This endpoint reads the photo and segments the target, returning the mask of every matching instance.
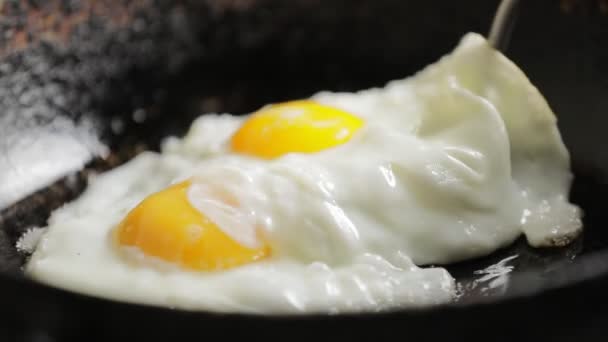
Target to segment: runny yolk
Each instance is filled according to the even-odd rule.
[[[270,249],[266,246],[251,248],[241,245],[226,234],[214,223],[189,204],[187,196],[187,190],[190,184],[186,181],[172,186],[164,190],[153,194],[146,198],[128,214],[115,230],[115,237],[118,244],[124,246],[133,246],[138,248],[146,255],[153,256],[189,269],[209,271],[226,269],[255,261],[269,255]]]
[[[363,120],[349,113],[336,108],[324,105],[308,100],[301,100],[287,102],[266,107],[253,114],[237,131],[231,138],[231,148],[236,152],[269,159],[293,152],[307,153],[316,152],[347,142],[363,124]]]

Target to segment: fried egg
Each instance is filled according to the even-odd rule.
[[[24,271],[35,280],[69,290],[112,299],[184,309],[263,313],[375,311],[443,304],[455,299],[455,281],[441,265],[486,255],[513,242],[523,233],[533,247],[564,245],[581,232],[580,209],[567,201],[571,179],[569,156],[558,132],[555,116],[540,93],[511,61],[490,47],[481,35],[467,34],[453,52],[412,77],[355,93],[321,92],[307,99],[268,105],[245,117],[209,113],[195,120],[185,138],[168,138],[159,153],[146,151],[124,165],[94,178],[81,197],[52,213],[46,230]]]

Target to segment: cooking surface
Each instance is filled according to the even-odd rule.
[[[87,164],[86,172],[71,172],[87,161],[87,153],[69,165],[60,159],[53,160],[54,174],[73,175],[0,212],[0,294],[5,303],[0,311],[21,336],[76,336],[87,328],[109,338],[126,334],[115,331],[121,319],[146,313],[149,326],[169,318],[186,333],[202,319],[214,317],[122,305],[50,290],[19,280],[23,258],[12,246],[26,227],[43,224],[50,211],[78,194],[85,186],[86,174],[113,166],[146,148],[156,149],[162,136],[183,133],[193,117],[208,111],[248,112],[265,103],[306,96],[321,89],[356,90],[404,77],[450,50],[465,31],[486,32],[497,2],[471,1],[469,10],[437,1],[423,5],[402,1],[333,1],[323,2],[298,0],[287,9],[276,1],[216,1],[211,5],[185,1],[181,7],[168,1],[138,1],[130,6],[106,3],[99,9],[61,9],[69,18],[54,37],[44,34],[58,26],[41,27],[30,32],[32,43],[24,43],[10,18],[0,22],[2,29],[15,31],[5,43],[0,64],[0,137],[0,164],[0,183],[2,188],[23,178],[24,185],[34,177],[15,169],[31,170],[41,162],[31,128],[77,138],[54,150],[60,157],[62,150],[86,140],[90,155],[105,152],[89,137],[99,135],[111,154]],[[608,78],[608,26],[595,1],[581,1],[569,12],[548,0],[525,5],[508,54],[538,86],[558,116],[561,132],[572,156],[576,178],[571,199],[586,211],[584,237],[566,248],[555,250],[532,250],[522,241],[489,257],[448,267],[465,291],[460,303],[485,301],[497,295],[531,293],[547,285],[567,285],[579,277],[592,277],[608,271],[604,258],[593,253],[605,251],[608,235],[603,229],[608,215],[602,206],[607,190],[608,155],[604,152]],[[529,328],[531,336],[592,336],[603,325],[606,277],[547,293],[535,300],[514,299],[495,307],[453,308],[417,314],[355,318],[377,328],[442,321],[455,332],[474,322],[483,322],[471,336],[496,333],[491,328],[516,319],[518,325]],[[289,330],[276,328],[276,321],[231,318],[223,320],[244,326],[265,327],[276,336]],[[314,323],[310,320],[292,321],[290,326],[308,327],[333,321],[337,327],[354,325],[342,317]],[[45,15],[44,7],[28,11],[31,22]],[[4,3],[3,13],[20,13],[13,5]],[[21,154],[34,156],[17,165],[10,165]],[[75,126],[64,126],[57,117],[75,119]],[[517,331],[507,331],[500,338],[517,337]],[[515,255],[499,268],[487,268]],[[502,276],[511,279],[508,283],[493,282]],[[54,179],[35,176],[38,181],[49,183]],[[363,330],[353,328],[350,333],[355,336]],[[79,11],[95,14],[79,17]],[[53,43],[40,43],[44,36]],[[7,203],[16,202],[16,194]]]

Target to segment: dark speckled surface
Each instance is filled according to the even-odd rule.
[[[464,290],[459,305],[422,311],[406,311],[386,314],[334,317],[268,318],[188,313],[116,303],[53,290],[22,278],[19,268],[25,259],[12,246],[26,228],[44,223],[50,211],[78,195],[86,185],[86,175],[113,167],[146,148],[156,149],[162,136],[183,133],[194,116],[211,111],[246,113],[265,103],[306,96],[320,89],[353,90],[384,84],[388,80],[407,76],[450,50],[466,31],[486,32],[498,1],[470,0],[466,1],[330,0],[220,0],[50,1],[0,1],[0,205],[0,249],[0,332],[10,340],[118,340],[125,337],[206,337],[255,331],[256,336],[277,339],[293,336],[318,337],[322,329],[349,339],[390,337],[512,340],[526,337],[559,342],[596,337],[608,321],[607,297],[603,290],[608,283],[608,235],[604,227],[608,221],[604,204],[608,191],[608,137],[604,132],[608,102],[608,22],[603,1],[563,1],[543,0],[525,2],[508,56],[518,63],[545,95],[558,116],[564,139],[572,153],[576,177],[571,198],[586,210],[584,236],[565,249],[533,250],[521,241],[486,258],[449,266]],[[481,280],[488,274],[487,267],[516,254],[506,265],[512,267],[506,286],[493,287]],[[50,185],[21,200],[17,199],[35,184]],[[68,141],[44,140],[48,136],[69,136]],[[65,151],[75,146],[83,148],[67,158]]]

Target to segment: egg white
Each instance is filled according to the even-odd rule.
[[[468,33],[454,52],[410,78],[389,83],[386,87],[353,93],[318,93],[313,100],[346,110],[364,119],[366,124],[348,143],[313,154],[294,153],[269,161],[230,153],[227,141],[246,117],[207,114],[196,120],[184,139],[170,138],[164,144],[162,153],[145,152],[127,164],[94,179],[83,196],[53,213],[49,221],[49,228],[26,267],[27,274],[42,282],[75,291],[121,300],[189,309],[275,313],[290,312],[339,312],[423,306],[448,302],[455,296],[454,279],[442,268],[420,268],[415,265],[444,264],[491,253],[524,234],[533,246],[561,245],[567,243],[581,231],[580,210],[567,201],[570,183],[569,157],[557,130],[555,117],[541,94],[515,65],[489,46],[483,37]],[[111,231],[137,203],[148,195],[186,177],[195,180],[188,197],[192,205],[201,210],[237,241],[254,245],[253,227],[262,227],[263,235],[274,251],[270,259],[219,272],[196,272],[183,270],[134,252],[129,258],[118,252],[109,237]],[[212,199],[214,187],[233,194],[241,205],[237,214],[224,212]]]

